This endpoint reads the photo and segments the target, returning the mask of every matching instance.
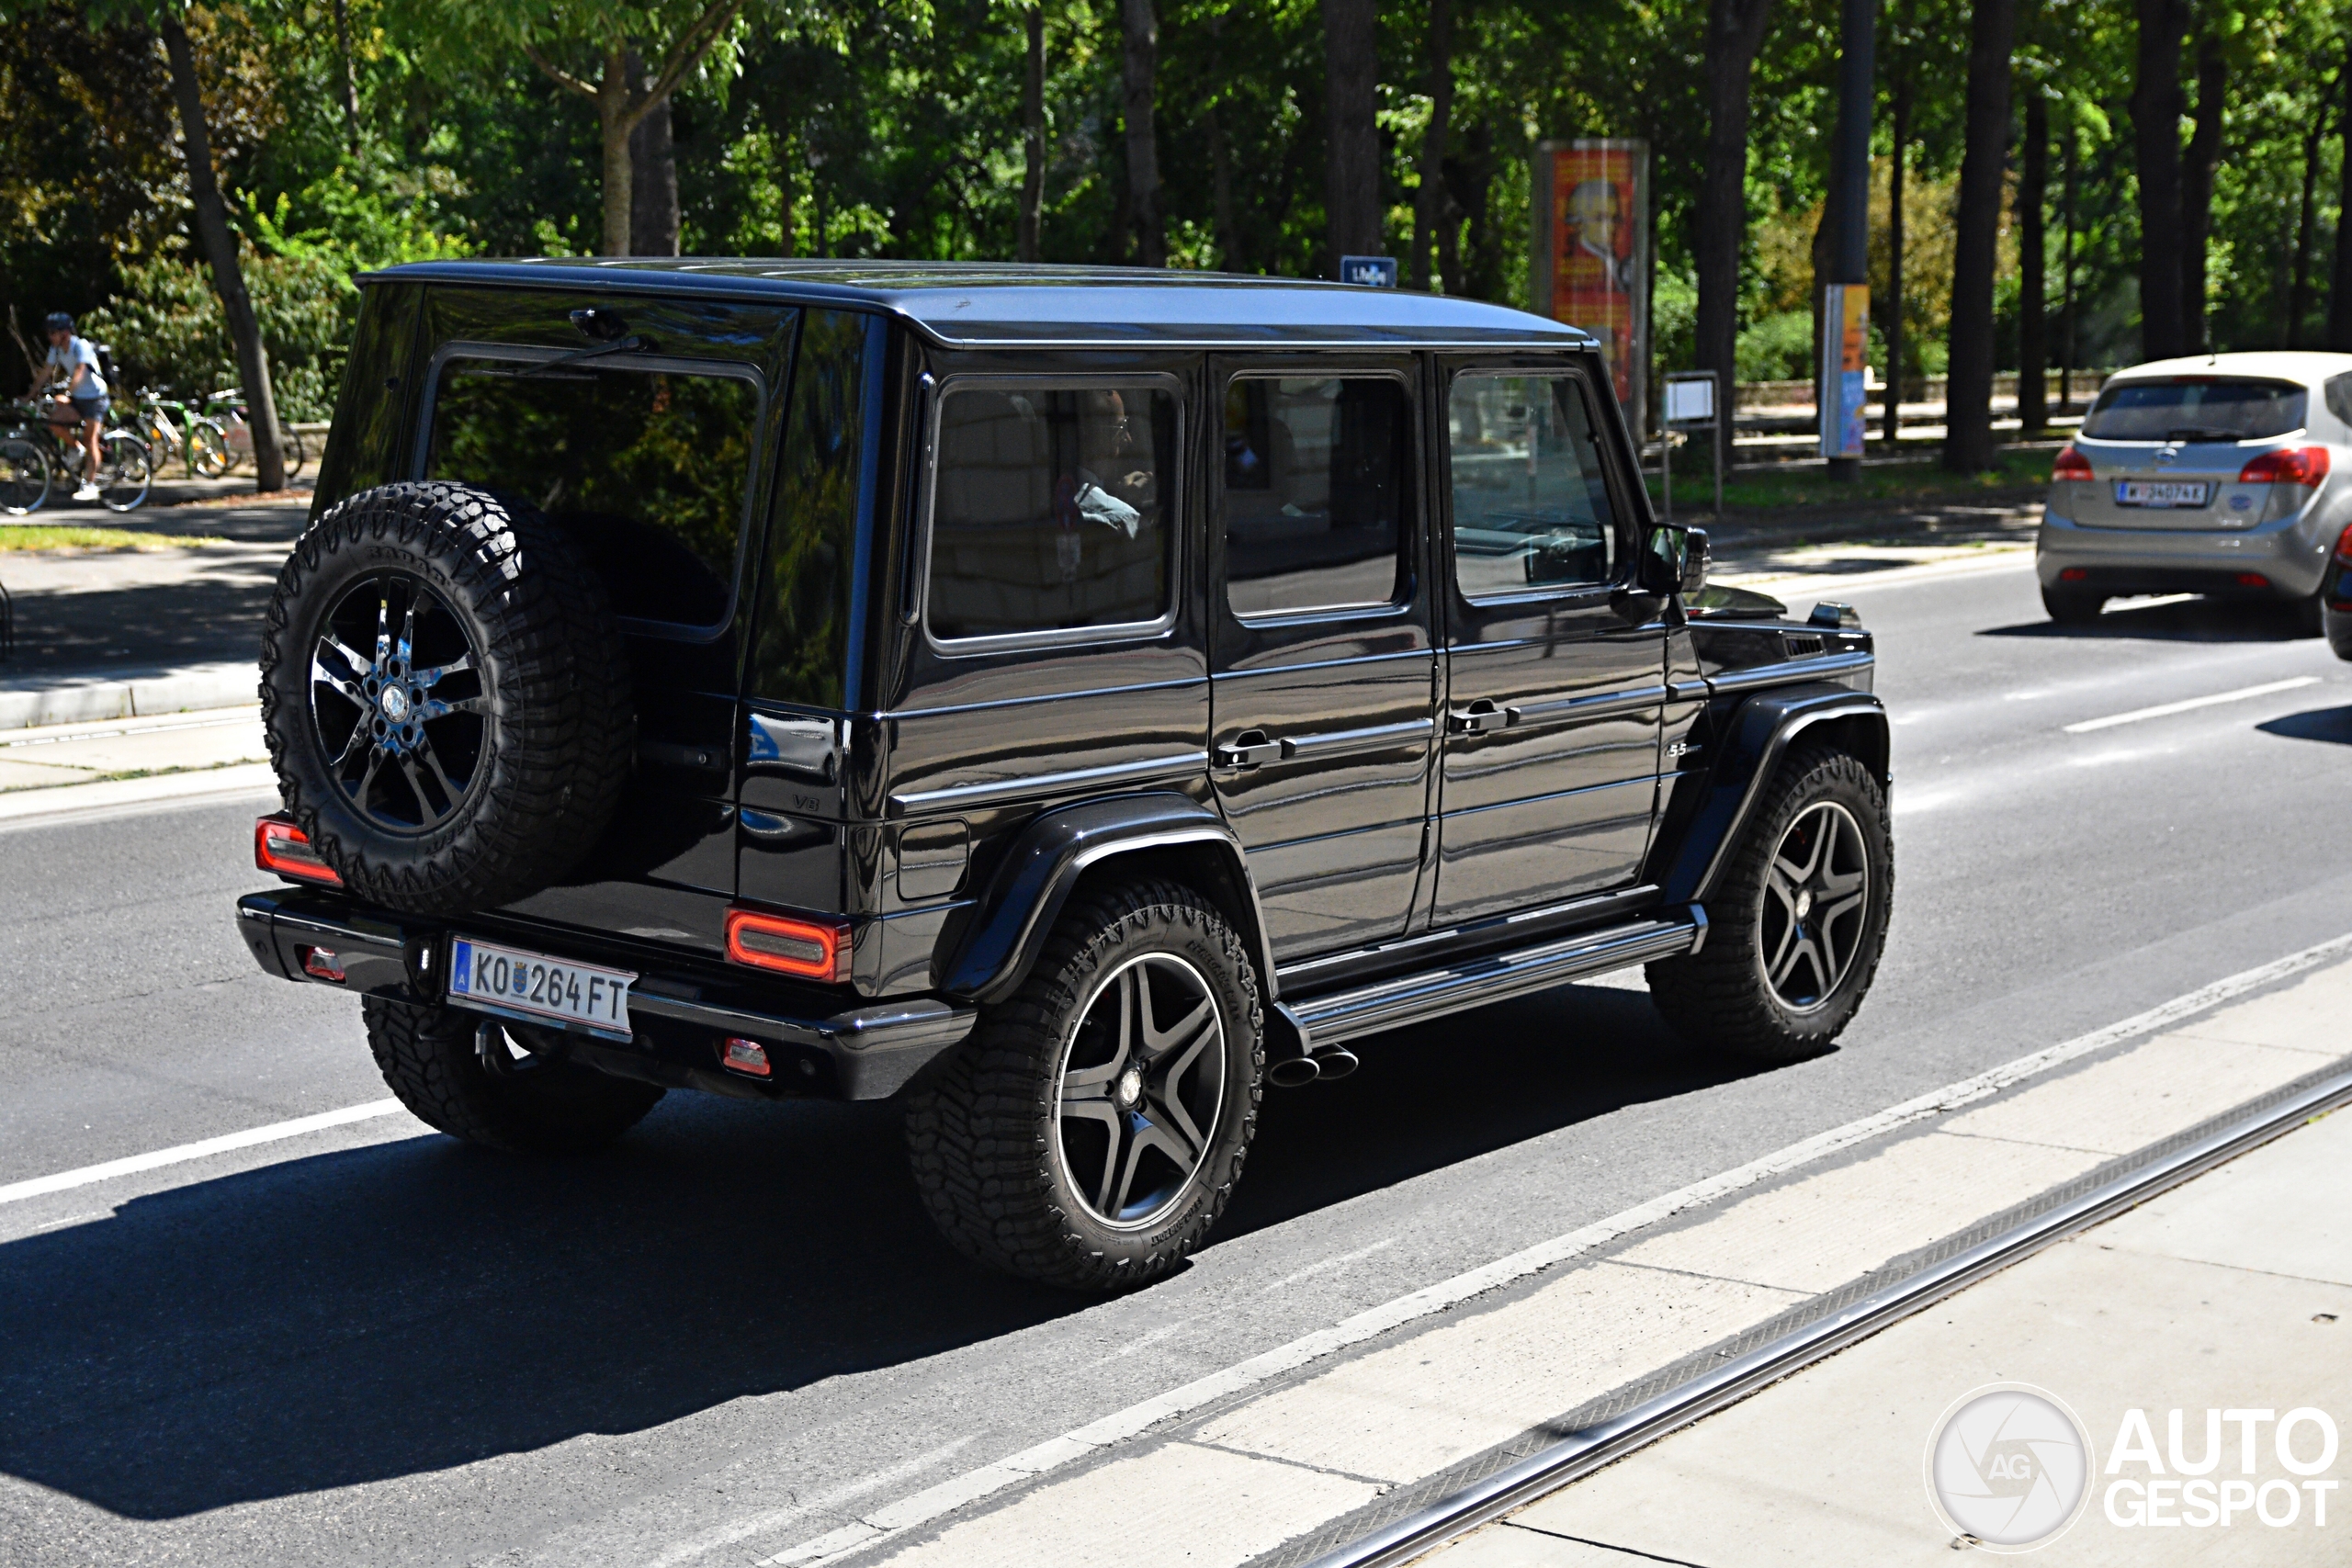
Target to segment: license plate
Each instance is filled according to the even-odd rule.
[[[2127,506],[2201,508],[2207,504],[2211,487],[2204,481],[2169,481],[2118,480],[2115,498],[2118,504]]]
[[[453,940],[447,1000],[453,1004],[487,1011],[580,1025],[597,1034],[628,1040],[633,1032],[628,1011],[628,992],[637,975],[578,963],[459,936]]]

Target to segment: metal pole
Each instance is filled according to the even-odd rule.
[[[1661,467],[1664,495],[1662,519],[1670,522],[1672,515],[1672,502],[1670,457],[1673,430],[1671,422],[1662,419],[1660,423],[1661,450]]]
[[[1714,498],[1712,520],[1720,523],[1723,512],[1723,491],[1725,451],[1731,438],[1720,372],[1709,372],[1709,378],[1713,386],[1711,400],[1715,423],[1711,428],[1711,443],[1714,451]]]
[[[1837,217],[1830,276],[1825,282],[1867,286],[1871,123],[1874,98],[1874,28],[1878,0],[1842,0],[1838,112],[1832,161],[1830,209]],[[1833,457],[1827,460],[1830,478],[1849,481],[1859,479],[1860,458]]]

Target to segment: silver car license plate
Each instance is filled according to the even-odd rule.
[[[626,1040],[633,1034],[628,1009],[628,988],[638,976],[633,973],[585,964],[458,935],[453,939],[447,999],[450,1003],[483,1011],[579,1025],[597,1034]]]
[[[2150,480],[2126,480],[2116,481],[2115,500],[2119,505],[2167,508],[2201,508],[2208,503],[2210,486],[2206,481]]]

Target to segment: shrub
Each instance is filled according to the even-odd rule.
[[[91,315],[82,329],[85,336],[111,344],[125,393],[144,386],[191,398],[239,383],[236,358],[209,268],[190,260],[166,255],[125,268],[122,288],[108,307]],[[356,303],[356,290],[344,269],[323,257],[261,255],[246,251],[243,270],[270,360],[273,388],[281,419],[308,421],[329,418],[340,378]]]

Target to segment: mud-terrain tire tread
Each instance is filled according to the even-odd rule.
[[[664,1096],[662,1088],[604,1076],[585,1067],[558,1062],[534,1070],[545,1078],[530,1084],[505,1084],[492,1078],[475,1054],[474,1034],[480,1018],[455,1009],[417,1006],[370,997],[361,998],[369,1047],[388,1085],[407,1110],[437,1130],[473,1144],[518,1154],[579,1154],[600,1148],[620,1137]]]
[[[910,1098],[905,1123],[910,1163],[924,1205],[948,1241],[967,1258],[997,1270],[1066,1289],[1093,1292],[1134,1289],[1163,1276],[1200,1246],[1223,1211],[1240,1176],[1262,1096],[1264,1057],[1262,998],[1253,964],[1240,938],[1202,896],[1182,884],[1153,880],[1083,891],[1066,908],[1023,985],[1007,1000],[984,1010],[978,1028]],[[1055,1106],[1054,1073],[1066,1028],[1098,976],[1117,965],[1158,920],[1203,935],[1237,982],[1247,1007],[1248,1084],[1238,1139],[1225,1127],[1216,1135],[1225,1168],[1211,1170],[1186,1200],[1182,1224],[1146,1258],[1118,1258],[1096,1249],[1056,1201],[1047,1129]]]
[[[633,767],[636,728],[625,654],[603,585],[559,528],[528,505],[461,484],[421,480],[378,487],[338,502],[298,540],[280,573],[262,637],[260,694],[268,750],[286,809],[351,891],[375,903],[413,912],[444,914],[503,904],[538,890],[568,873],[610,822]],[[310,732],[308,623],[326,608],[302,604],[310,585],[372,543],[396,542],[427,556],[473,604],[491,703],[479,770],[487,770],[447,823],[411,840],[368,833],[329,783]]]
[[[1708,903],[1710,933],[1700,953],[1651,963],[1645,970],[1654,1001],[1671,1028],[1692,1043],[1751,1060],[1786,1064],[1826,1052],[1860,1008],[1883,955],[1894,890],[1891,819],[1885,793],[1867,767],[1849,751],[1813,745],[1792,750],[1767,786]],[[1791,1015],[1769,989],[1754,948],[1755,923],[1770,858],[1798,810],[1833,792],[1847,805],[1872,846],[1871,927],[1865,947],[1837,987],[1831,1005],[1810,1014]]]

